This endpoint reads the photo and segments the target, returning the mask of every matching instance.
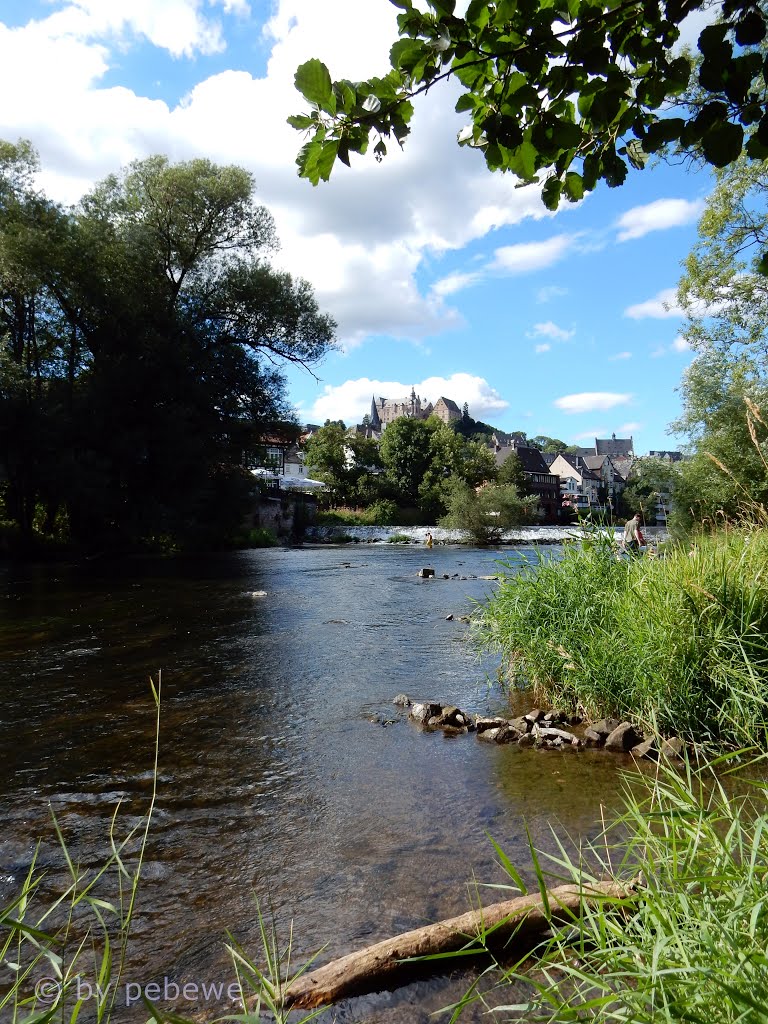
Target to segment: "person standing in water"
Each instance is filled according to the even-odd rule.
[[[645,545],[645,540],[640,527],[640,516],[637,512],[625,525],[623,542],[625,548],[631,555],[638,556],[640,552],[641,545]]]
[[[431,532],[428,532],[426,536],[425,543],[428,548],[433,548],[433,538]]]

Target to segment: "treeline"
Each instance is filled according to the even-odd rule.
[[[484,434],[473,430],[469,439],[461,428],[465,421],[447,424],[434,415],[425,420],[402,417],[389,424],[379,440],[346,429],[342,421],[329,421],[305,443],[305,464],[328,485],[326,504],[367,510],[363,520],[376,524],[408,523],[410,514],[419,523],[437,523],[468,529],[480,540],[491,540],[496,532],[535,520],[538,500],[527,493],[525,475],[518,456],[511,454],[500,468]],[[479,494],[475,491],[485,484]]]
[[[224,542],[237,532],[254,487],[248,470],[277,423],[292,419],[280,362],[316,363],[333,344],[335,323],[320,311],[309,284],[270,267],[269,254],[278,246],[271,214],[255,202],[253,177],[243,169],[199,159],[174,165],[161,155],[140,161],[101,182],[74,208],[66,209],[46,198],[35,185],[38,159],[29,143],[0,143],[0,521],[5,545],[28,549],[40,538],[92,548],[188,547]]]

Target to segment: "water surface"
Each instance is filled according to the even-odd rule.
[[[577,837],[595,831],[601,803],[618,805],[618,760],[599,753],[536,752],[423,732],[391,704],[396,693],[433,698],[479,712],[505,711],[506,699],[496,683],[497,659],[479,660],[461,620],[496,584],[476,577],[496,573],[498,557],[514,563],[532,553],[520,548],[491,551],[360,544],[256,551],[176,560],[0,569],[0,682],[3,692],[0,867],[0,898],[16,890],[39,837],[52,888],[62,872],[49,817],[52,806],[75,856],[94,866],[106,855],[109,822],[118,801],[123,830],[144,813],[151,789],[155,721],[148,680],[163,672],[160,790],[128,973],[131,980],[205,981],[230,977],[221,941],[228,928],[250,949],[258,951],[255,896],[284,929],[292,919],[299,956],[328,943],[328,957],[468,909],[473,882],[507,882],[486,835],[491,834],[530,878],[525,822],[539,846],[550,848],[553,824]],[[347,1022],[415,1022],[456,998],[468,983],[466,972],[345,1003],[329,1019]],[[434,566],[439,578],[424,581],[415,575],[422,565]],[[126,1010],[118,1020],[145,1019]],[[489,889],[488,903],[504,895]]]

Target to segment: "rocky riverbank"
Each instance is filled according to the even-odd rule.
[[[527,714],[509,719],[497,716],[491,717],[470,714],[457,707],[433,701],[414,701],[406,694],[398,694],[393,701],[395,705],[407,710],[409,719],[429,731],[439,730],[450,735],[474,732],[480,741],[502,744],[512,743],[541,750],[569,750],[577,752],[586,748],[597,748],[607,751],[652,760],[678,758],[685,752],[686,744],[679,736],[666,737],[645,732],[634,723],[609,718],[586,724],[581,717],[554,710],[531,709]]]

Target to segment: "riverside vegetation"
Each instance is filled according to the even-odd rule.
[[[600,840],[580,849],[558,838],[555,855],[529,851],[537,882],[533,891],[552,919],[552,932],[518,960],[494,950],[492,932],[477,935],[458,956],[484,954],[488,966],[459,1002],[445,1011],[456,1022],[473,1002],[494,1010],[495,1019],[537,1021],[705,1021],[716,1006],[718,1022],[764,1022],[762,995],[768,988],[768,894],[768,814],[765,803],[768,786],[742,749],[701,764],[658,764],[654,774],[628,772],[624,812],[606,827]],[[544,695],[601,708],[626,708],[654,722],[681,725],[681,716],[712,740],[759,743],[765,739],[765,571],[768,536],[764,524],[753,522],[699,537],[691,554],[687,545],[668,551],[664,558],[619,562],[605,541],[591,536],[558,559],[541,560],[515,579],[507,577],[483,613],[481,636],[512,655],[517,670]],[[98,996],[99,1021],[121,1020],[116,1002],[142,870],[142,856],[155,797],[144,820],[123,843],[110,831],[111,854],[105,867],[86,871],[73,864],[61,839],[72,883],[50,906],[39,896],[40,872],[33,864],[20,896],[0,914],[0,952],[16,979],[0,998],[0,1008],[19,1022],[80,1021],[93,1007],[77,999],[85,981]],[[291,937],[282,943],[268,921],[259,916],[262,952],[250,957],[230,938],[237,1009],[221,1019],[287,1021],[282,995],[309,965],[291,965]],[[584,904],[563,922],[562,909],[548,902],[552,885],[567,882],[584,888],[605,879],[619,882],[624,894]],[[42,970],[56,979],[55,1000],[44,1005],[29,991]],[[144,1002],[149,1020],[187,1024],[186,1018],[153,1005],[156,992]],[[494,845],[512,891],[527,892],[525,882],[501,849]],[[748,768],[750,787],[728,778]],[[113,900],[103,890],[111,876],[119,893]],[[557,639],[554,628],[570,629]]]
[[[583,544],[566,546],[562,559],[543,556],[503,579],[479,622],[480,639],[500,650],[512,681],[532,688],[541,702],[581,713],[591,720],[604,715],[633,716],[651,728],[684,730],[702,741],[765,746],[767,728],[765,697],[768,674],[768,528],[753,523],[698,536],[692,544],[669,548],[662,557],[620,561],[609,538],[593,533]]]

